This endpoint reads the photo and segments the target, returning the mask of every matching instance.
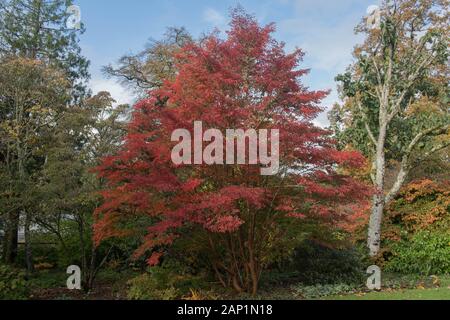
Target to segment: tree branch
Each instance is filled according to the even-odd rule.
[[[389,203],[398,193],[403,185],[411,169],[411,165],[410,156],[415,146],[425,137],[432,133],[438,134],[443,133],[450,128],[450,124],[443,126],[437,126],[423,131],[416,135],[409,145],[402,158],[401,166],[395,182],[391,189],[385,198],[385,203]],[[450,142],[438,145],[433,148],[428,152],[418,161],[422,161],[430,156],[430,155],[443,149],[450,145]]]
[[[373,144],[377,147],[378,143],[371,129],[370,128],[367,117],[363,109],[361,102],[357,98],[357,105],[362,114],[364,119],[363,119],[365,126],[367,132]]]

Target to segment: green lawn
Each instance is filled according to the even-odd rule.
[[[390,292],[375,292],[362,295],[336,296],[327,298],[324,300],[450,300],[450,288],[440,288],[438,289],[423,289],[402,290]]]
[[[347,295],[333,296],[325,298],[325,300],[450,300],[450,277],[446,277],[443,279],[441,279],[441,284],[440,288],[424,289],[407,289],[390,291],[374,292],[365,294]]]

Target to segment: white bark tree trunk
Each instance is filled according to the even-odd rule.
[[[385,205],[385,197],[384,193],[385,181],[385,147],[387,128],[387,122],[382,114],[380,118],[382,124],[381,126],[376,149],[376,169],[375,184],[376,192],[373,198],[373,202],[368,231],[368,243],[367,243],[371,257],[377,256],[380,250],[381,242],[381,228]]]
[[[383,217],[384,207],[385,207],[384,200],[384,195],[375,195],[374,198],[374,202],[371,215],[369,224],[368,239],[368,246],[371,257],[375,257],[379,254],[381,243],[381,226]]]

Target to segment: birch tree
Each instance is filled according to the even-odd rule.
[[[379,28],[373,28],[364,21],[356,28],[356,32],[365,35],[364,43],[356,47],[354,53],[355,63],[349,67],[346,73],[337,77],[344,100],[343,106],[337,105],[331,114],[337,136],[343,145],[349,145],[362,151],[372,160],[371,179],[376,190],[373,201],[368,230],[368,245],[371,256],[376,256],[380,253],[381,227],[385,206],[396,197],[416,165],[450,145],[448,132],[450,123],[448,97],[449,97],[448,76],[449,0],[385,0],[381,7],[381,23]],[[391,163],[397,163],[396,176],[393,183],[386,184],[386,170]]]

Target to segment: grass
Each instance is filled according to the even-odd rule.
[[[388,292],[376,292],[365,294],[358,295],[336,296],[328,297],[323,300],[450,300],[450,288],[439,288],[437,289],[415,289],[403,290]]]
[[[360,294],[332,296],[324,298],[324,300],[450,300],[450,276],[446,276],[441,279],[440,288],[431,288],[427,289],[423,288],[409,289],[389,290],[378,292],[364,293]]]

